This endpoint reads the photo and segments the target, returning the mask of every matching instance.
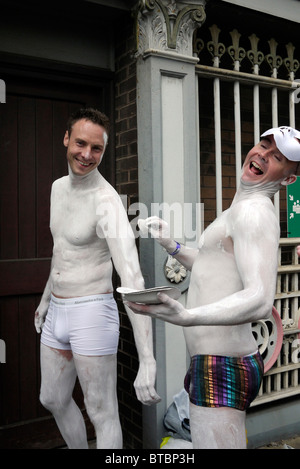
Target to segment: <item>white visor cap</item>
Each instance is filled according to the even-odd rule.
[[[265,137],[269,135],[273,135],[276,145],[280,152],[289,160],[299,162],[300,160],[300,132],[294,128],[285,126],[281,126],[281,127],[269,129],[260,136]]]

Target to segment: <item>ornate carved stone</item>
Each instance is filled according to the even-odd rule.
[[[165,275],[167,279],[171,282],[178,284],[185,280],[185,279],[187,275],[187,271],[185,267],[174,258],[172,256],[168,256],[167,263],[166,261],[165,268]]]
[[[194,31],[204,23],[206,17],[204,7],[207,0],[194,0],[193,2],[169,0],[140,0],[135,8],[135,12],[137,32],[137,55],[142,56],[145,52],[150,50],[161,51],[172,51],[182,55],[193,56],[193,39]]]

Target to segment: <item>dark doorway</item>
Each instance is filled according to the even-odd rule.
[[[52,252],[52,242],[49,226],[49,201],[52,182],[67,173],[65,150],[62,143],[68,117],[73,110],[83,106],[91,106],[100,109],[112,119],[112,77],[98,70],[41,62],[11,59],[7,59],[0,77],[6,82],[6,104],[0,104],[0,158],[1,162],[0,185],[0,338],[6,344],[6,363],[0,363],[0,448],[14,449],[25,448],[52,448],[64,444],[53,420],[48,412],[44,410],[39,401],[40,373],[39,368],[39,336],[35,331],[33,323],[34,313],[48,277]],[[113,145],[110,145],[101,165],[101,172],[113,185],[114,165]],[[80,392],[77,388],[76,399],[81,400]]]

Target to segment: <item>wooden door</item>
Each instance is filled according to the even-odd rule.
[[[33,322],[35,310],[38,304],[49,274],[52,242],[49,226],[49,205],[50,191],[53,180],[67,174],[66,151],[62,143],[66,127],[66,122],[71,112],[81,106],[91,105],[100,109],[110,115],[110,83],[103,81],[98,85],[94,83],[90,86],[81,79],[79,84],[65,77],[62,83],[58,79],[52,80],[41,75],[37,78],[7,74],[5,78],[7,94],[5,104],[0,104],[0,159],[1,163],[0,180],[0,339],[5,343],[6,363],[0,363],[0,448],[49,448],[64,444],[51,416],[39,403],[40,378],[39,347],[40,336],[36,334]],[[101,172],[111,181],[113,172],[113,159],[108,150]]]

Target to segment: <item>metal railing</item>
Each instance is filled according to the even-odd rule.
[[[300,245],[300,238],[281,238],[278,253],[278,266],[277,287],[274,305],[280,317],[282,326],[281,347],[278,357],[275,363],[265,374],[261,388],[258,396],[251,406],[253,406],[289,397],[294,396],[300,393],[300,317],[299,300],[300,296],[299,283],[299,278],[300,266],[296,249],[297,245]],[[268,342],[268,346],[275,348],[273,343],[274,335],[270,335]],[[277,334],[278,341],[280,334]]]
[[[294,52],[295,48],[292,43],[286,44],[286,57],[277,56],[277,41],[273,38],[268,41],[268,54],[264,54],[259,48],[259,39],[254,33],[249,38],[249,48],[246,50],[239,45],[241,35],[236,28],[230,32],[231,43],[225,44],[219,41],[221,30],[215,24],[208,28],[212,39],[205,43],[200,37],[195,43],[195,52],[199,56],[201,63],[195,67],[199,78],[199,86],[201,86],[200,79],[211,79],[213,90],[215,149],[216,209],[217,217],[223,211],[222,190],[222,143],[221,82],[231,82],[233,87],[234,128],[235,132],[236,187],[239,183],[242,165],[241,118],[241,87],[245,85],[251,85],[253,90],[253,144],[258,143],[261,132],[261,110],[260,93],[262,88],[269,89],[271,93],[271,113],[272,127],[280,126],[279,119],[278,92],[286,91],[286,101],[289,111],[289,126],[296,127],[295,105],[298,100],[300,81],[296,79],[296,73],[300,67],[299,61],[294,58]],[[225,55],[231,56],[232,68],[220,68],[221,61]],[[203,50],[208,50],[211,57],[212,65],[202,62],[201,57]],[[245,58],[251,63],[252,73],[243,73],[242,62]],[[274,205],[279,219],[280,206],[279,193],[274,196]],[[269,69],[269,76],[261,74],[261,65],[264,61],[268,63]],[[279,79],[278,74],[281,67],[285,68],[288,75],[287,79]]]
[[[253,136],[253,144],[259,141],[261,126],[261,109],[264,104],[259,97],[262,90],[268,90],[268,107],[273,128],[279,125],[279,92],[284,98],[289,125],[296,127],[296,115],[295,106],[298,102],[300,81],[295,74],[300,71],[300,64],[294,55],[295,48],[291,42],[285,45],[286,52],[282,57],[277,54],[277,41],[273,38],[266,43],[253,34],[243,44],[248,44],[247,48],[240,47],[241,35],[236,28],[224,37],[231,43],[221,43],[220,38],[221,29],[215,24],[207,28],[207,34],[203,33],[204,27],[200,28],[198,38],[195,42],[195,53],[199,56],[200,62],[196,67],[199,80],[199,94],[204,81],[210,80],[212,93],[213,122],[215,163],[215,186],[216,216],[220,215],[223,210],[223,178],[222,129],[223,123],[221,106],[223,89],[221,85],[225,82],[232,86],[232,104],[233,114],[231,127],[234,131],[234,153],[236,186],[238,186],[241,172],[242,148],[241,133],[243,104],[241,92],[245,86],[252,90]],[[292,396],[300,393],[300,328],[299,299],[300,295],[299,280],[300,265],[295,247],[300,243],[300,238],[281,238],[278,253],[278,273],[276,294],[274,304],[276,315],[265,321],[261,321],[253,325],[253,332],[263,356],[265,364],[269,365],[257,398],[252,405],[257,405]],[[281,201],[278,193],[273,199],[277,216],[280,221]],[[200,148],[205,135],[201,138],[201,124],[200,127]],[[249,62],[252,66],[249,73]],[[202,189],[206,187],[204,180]],[[203,196],[202,202],[207,203]],[[263,63],[268,67],[262,67]]]

